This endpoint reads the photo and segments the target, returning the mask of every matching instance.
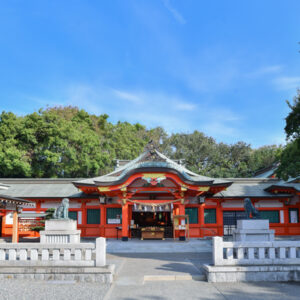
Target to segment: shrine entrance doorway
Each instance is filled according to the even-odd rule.
[[[146,212],[148,211],[140,212],[132,212],[131,236],[133,238],[143,238],[143,231],[147,231],[151,232],[158,231],[160,237],[156,236],[160,239],[163,235],[163,238],[172,238],[173,236],[172,215],[170,211],[152,212]],[[157,238],[153,233],[153,238]],[[151,238],[151,236],[148,237]]]

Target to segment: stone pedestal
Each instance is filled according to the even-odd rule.
[[[237,223],[237,228],[233,233],[233,241],[253,242],[256,241],[274,241],[274,230],[270,230],[269,227],[269,220],[257,219],[249,219],[245,220],[238,220]]]
[[[80,235],[81,231],[77,229],[77,221],[69,219],[53,219],[49,220],[45,220],[45,229],[44,231],[40,231],[40,242],[43,243],[80,243]]]

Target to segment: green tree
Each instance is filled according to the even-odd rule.
[[[296,177],[300,176],[300,91],[299,89],[296,96],[295,96],[292,105],[288,100],[287,103],[291,110],[286,119],[286,124],[285,129],[287,142],[288,142],[282,153],[280,157],[280,165],[277,171],[277,175],[285,180],[286,180],[290,177]]]
[[[251,176],[253,172],[260,168],[268,166],[275,161],[278,147],[274,146],[269,146],[253,149],[248,144],[241,142],[230,145],[223,143],[218,143],[212,138],[198,131],[189,134],[177,133],[168,136],[164,129],[160,127],[149,129],[139,123],[133,124],[126,122],[118,122],[114,124],[108,121],[108,115],[104,114],[99,116],[94,115],[76,107],[50,107],[19,118],[12,113],[3,112],[0,116],[0,177],[92,177],[102,175],[111,171],[114,167],[116,159],[126,159],[131,160],[136,158],[151,139],[161,152],[174,159],[184,159],[187,167],[194,172],[211,177],[244,177]]]
[[[31,175],[30,157],[29,157],[27,152],[19,138],[21,132],[23,128],[22,119],[10,112],[2,112],[0,116],[0,177],[27,177]]]
[[[96,132],[92,118],[87,112],[71,107],[56,107],[38,111],[40,113],[34,113],[26,116],[24,122],[26,128],[21,138],[26,145],[31,157],[32,172],[34,177],[87,177],[99,175],[100,171],[108,164],[109,157],[101,148],[101,137]]]
[[[256,149],[252,149],[249,144],[242,142],[238,142],[234,144],[230,145],[223,143],[217,143],[213,138],[205,136],[202,132],[195,131],[190,134],[173,134],[166,140],[163,148],[166,155],[174,159],[184,159],[187,168],[199,174],[211,177],[252,177],[253,173],[259,169],[268,166],[276,161],[280,147],[274,146],[267,146]]]

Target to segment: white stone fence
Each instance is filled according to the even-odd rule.
[[[224,242],[222,237],[213,237],[213,265],[218,266],[241,265],[300,265],[300,241],[278,241],[256,242]]]
[[[33,266],[31,267],[40,266],[51,267],[55,266],[64,267],[100,267],[106,265],[106,238],[97,238],[95,243],[79,243],[65,244],[25,243],[0,243],[0,267],[15,266],[15,267],[28,266]]]

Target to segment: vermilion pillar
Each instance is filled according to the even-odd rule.
[[[287,236],[289,233],[289,210],[287,206],[286,207],[284,203],[283,202],[284,218],[284,232]],[[281,220],[280,218],[280,222],[281,224]]]
[[[203,230],[204,226],[204,204],[200,204],[200,213],[199,217],[200,221],[200,237],[202,237],[203,239],[204,235],[204,228]]]
[[[183,204],[179,204],[179,215],[185,215],[185,205]],[[185,230],[179,230],[179,240],[184,241],[185,239]],[[181,223],[181,220],[180,221]]]
[[[12,243],[18,243],[19,238],[18,225],[18,215],[17,211],[14,211],[13,214],[13,226],[12,239]]]
[[[106,211],[105,211],[106,209],[105,205],[100,205],[100,236],[105,236],[105,232],[106,216]]]
[[[128,241],[128,226],[129,222],[128,221],[129,217],[128,212],[128,205],[127,203],[122,205],[122,241]]]
[[[222,207],[220,202],[217,203],[216,216],[216,220],[218,228],[217,231],[218,229],[218,234],[219,236],[223,236],[223,220]]]

